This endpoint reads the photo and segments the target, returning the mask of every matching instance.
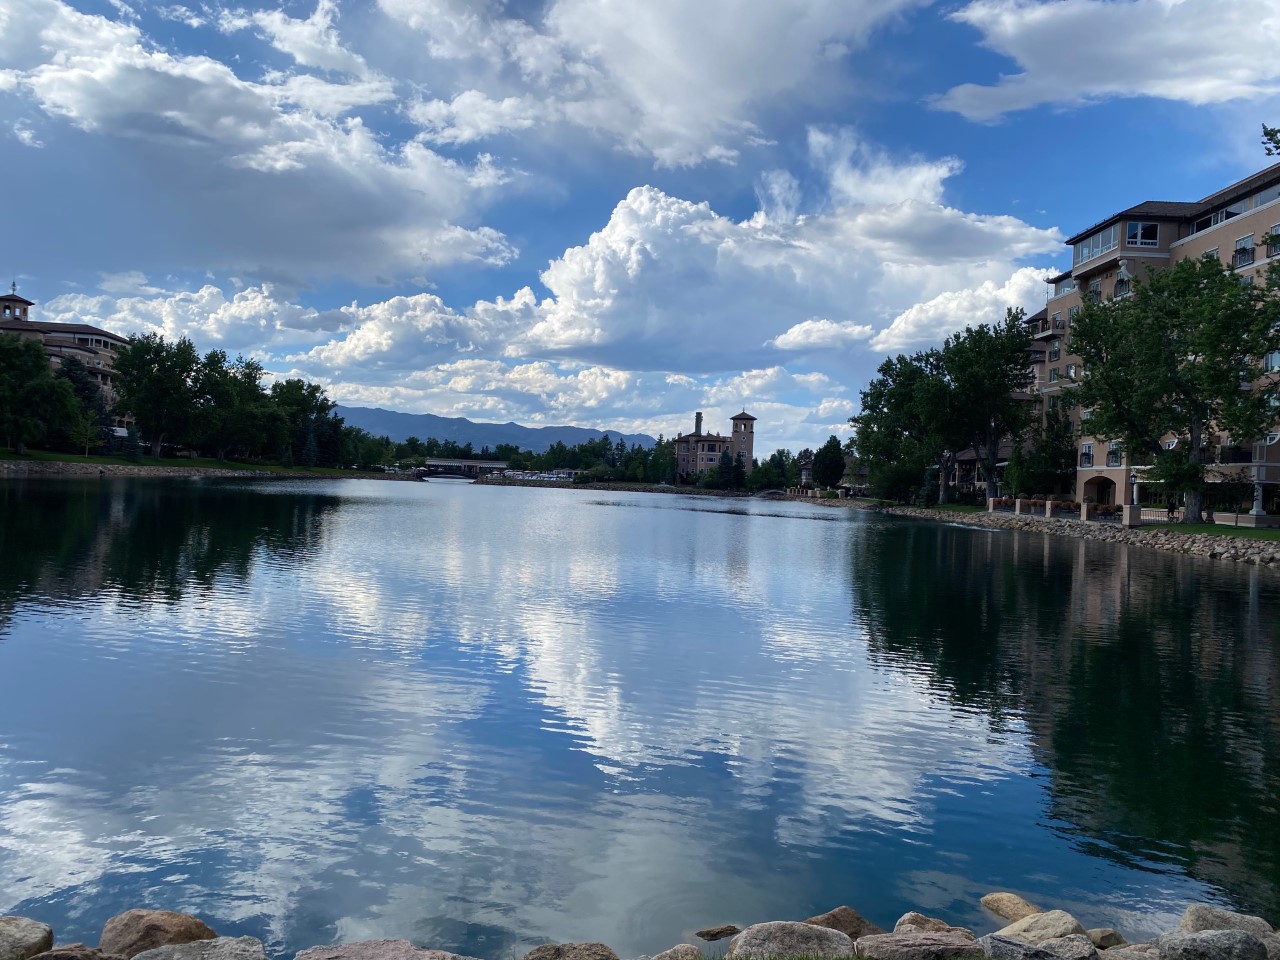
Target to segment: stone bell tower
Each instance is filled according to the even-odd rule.
[[[754,424],[757,418],[750,415],[745,410],[732,418],[732,452],[735,458],[739,453],[743,457],[745,468],[748,474],[752,471],[754,451]]]

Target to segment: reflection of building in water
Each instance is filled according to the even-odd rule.
[[[731,436],[725,436],[713,433],[703,433],[703,415],[701,411],[696,413],[694,431],[689,434],[678,434],[675,439],[676,447],[677,478],[681,481],[693,480],[700,474],[717,468],[722,455],[727,452],[731,458],[742,458],[745,470],[749,475],[753,470],[754,444],[754,425],[757,418],[746,413],[745,408],[741,413],[731,418]]]
[[[10,293],[0,296],[0,333],[8,334],[40,341],[52,365],[58,368],[68,357],[79,360],[99,387],[109,406],[116,404],[117,396],[114,387],[114,361],[116,353],[127,345],[127,339],[111,332],[85,324],[30,320],[29,310],[35,303],[17,295],[15,282]]]
[[[1019,717],[1028,727],[1032,752],[1048,772],[1051,815],[1070,824],[1070,833],[1101,856],[1125,863],[1173,868],[1222,888],[1239,907],[1264,915],[1280,915],[1280,834],[1273,813],[1280,786],[1280,657],[1280,595],[1258,567],[1213,566],[1204,560],[1135,547],[1020,532],[975,532],[942,527],[894,525],[854,544],[853,566],[859,587],[856,618],[866,624],[871,660],[922,677],[951,702],[987,712],[994,727]]]

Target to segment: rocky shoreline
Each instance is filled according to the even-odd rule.
[[[803,921],[766,921],[742,929],[730,924],[701,930],[695,935],[705,941],[730,940],[724,960],[1050,960],[1280,960],[1280,937],[1265,919],[1196,903],[1185,910],[1178,927],[1145,943],[1131,944],[1114,928],[1087,928],[1066,910],[1038,908],[1013,892],[994,892],[980,899],[983,909],[1002,924],[994,932],[978,937],[973,931],[915,911],[907,912],[888,932],[846,905]],[[263,944],[253,937],[222,937],[193,915],[160,910],[134,909],[108,919],[95,948],[79,943],[56,946],[52,929],[39,921],[19,916],[0,916],[0,960],[268,960]],[[293,960],[476,960],[402,940],[374,940],[307,948],[298,952]],[[557,943],[541,945],[523,956],[523,960],[620,960],[615,952],[604,943]],[[683,942],[645,960],[704,960],[702,948]]]

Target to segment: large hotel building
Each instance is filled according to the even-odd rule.
[[[1280,242],[1262,243],[1264,235],[1280,240],[1280,163],[1195,202],[1146,201],[1111,215],[1066,240],[1072,248],[1072,268],[1051,278],[1047,307],[1027,320],[1033,338],[1032,395],[1042,412],[1055,408],[1083,373],[1081,359],[1071,352],[1072,321],[1084,298],[1105,299],[1127,295],[1131,281],[1179,260],[1213,254],[1234,269],[1243,283],[1264,282],[1268,266],[1280,260]],[[1142,468],[1131,463],[1114,438],[1096,436],[1089,431],[1089,410],[1072,409],[1073,433],[1077,440],[1076,500],[1115,504],[1131,503],[1137,486],[1140,500]],[[1215,437],[1214,462],[1238,475],[1243,470],[1256,483],[1257,507],[1276,511],[1280,477],[1280,425],[1265,437]],[[1280,369],[1280,353],[1258,359],[1270,373]]]

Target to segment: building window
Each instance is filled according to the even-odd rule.
[[[1060,371],[1058,367],[1052,367],[1049,372],[1049,382],[1053,383],[1059,380]]]
[[[1236,239],[1232,263],[1233,268],[1252,264],[1255,258],[1254,249],[1254,234]]]
[[[1049,411],[1052,412],[1056,411],[1058,406],[1059,397],[1055,395],[1048,397],[1047,407]]]
[[[1060,355],[1061,341],[1054,339],[1049,345],[1048,358],[1050,362],[1059,360]]]
[[[1079,314],[1080,310],[1080,306],[1073,306],[1068,309],[1068,318],[1074,318]]]
[[[1052,321],[1052,326],[1054,330],[1062,330],[1064,327],[1061,311],[1053,312],[1051,319]]]
[[[1267,247],[1267,256],[1270,257],[1280,256],[1280,223],[1273,225],[1270,229],[1270,241]]]
[[[1119,442],[1114,440],[1109,442],[1107,456],[1107,467],[1116,467],[1121,466],[1121,457],[1122,455]]]
[[[1069,380],[1075,380],[1077,377],[1077,364],[1066,364],[1066,378]]]
[[[1076,244],[1074,248],[1074,264],[1080,264],[1118,247],[1118,237],[1119,227],[1117,223]]]
[[[1095,303],[1099,303],[1101,299],[1101,279],[1095,279],[1090,281],[1087,292],[1087,296],[1089,300]]]
[[[1126,225],[1126,245],[1133,247],[1158,247],[1158,224],[1153,222],[1131,222]]]
[[[1177,443],[1177,439],[1166,440],[1164,445],[1166,450],[1172,450],[1176,447]]]
[[[1264,365],[1266,372],[1272,373],[1280,371],[1280,352],[1273,352],[1267,354],[1264,360]]]
[[[1081,443],[1080,466],[1084,468],[1091,468],[1093,465],[1093,443]]]
[[[1082,411],[1081,416],[1081,420],[1083,424],[1091,420],[1093,413],[1092,409],[1087,409]]]

